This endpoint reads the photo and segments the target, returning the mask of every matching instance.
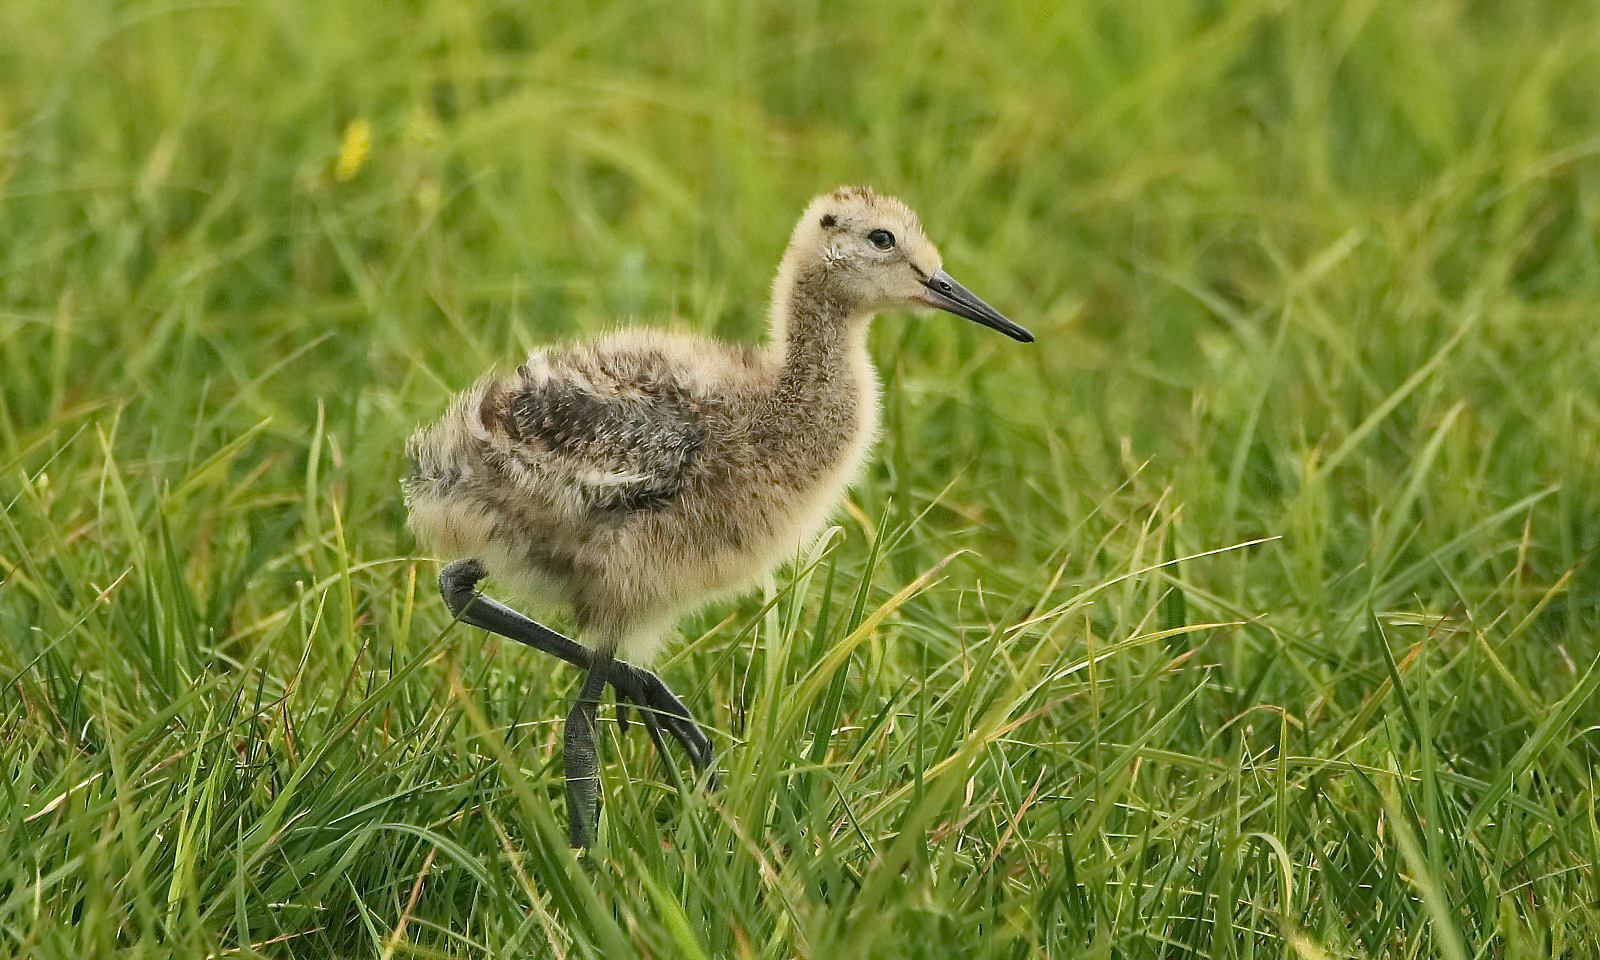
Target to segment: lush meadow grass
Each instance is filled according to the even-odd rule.
[[[246,957],[1593,957],[1600,954],[1595,777],[1600,611],[1600,22],[1591,3],[1285,2],[863,3],[131,3],[7,0],[0,12],[0,955]],[[727,786],[712,798],[676,791],[637,730],[611,742],[595,868],[581,869],[562,843],[558,723],[577,679],[514,645],[450,624],[402,522],[402,439],[482,368],[634,316],[749,340],[761,334],[766,286],[795,214],[813,192],[862,180],[918,207],[954,274],[1039,335],[1028,348],[949,317],[883,317],[871,337],[887,389],[880,453],[833,534],[767,590],[690,620],[661,671],[717,732]]]

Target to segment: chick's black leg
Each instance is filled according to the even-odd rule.
[[[663,729],[684,748],[697,774],[704,777],[710,789],[716,789],[715,756],[712,744],[684,705],[656,674],[606,654],[607,669],[596,672],[600,657],[575,641],[478,592],[476,586],[487,573],[480,560],[470,558],[451,562],[439,573],[440,593],[455,619],[548,653],[587,672],[583,690],[569,715],[566,736],[571,736],[573,716],[584,713],[584,729],[589,731],[591,757],[594,710],[580,711],[586,700],[596,705],[605,683],[610,682],[622,700],[635,705],[659,749],[659,731]],[[569,806],[571,801],[571,784],[569,780]]]
[[[563,737],[563,754],[569,826],[569,844],[576,849],[588,848],[593,838],[593,828],[598,815],[599,797],[598,761],[595,743],[595,726],[599,700],[614,662],[614,643],[608,642],[594,652],[591,664],[577,698],[566,720]]]

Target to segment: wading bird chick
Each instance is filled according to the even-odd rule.
[[[653,330],[628,329],[582,345],[539,349],[511,375],[489,377],[456,397],[443,419],[410,438],[413,471],[406,484],[410,524],[423,548],[454,560],[440,573],[440,593],[458,619],[553,654],[588,672],[563,730],[570,839],[574,847],[587,847],[599,795],[593,725],[605,683],[616,688],[623,713],[631,703],[664,758],[663,729],[682,745],[696,770],[715,784],[713,747],[682,704],[655,675],[642,669],[678,616],[712,598],[749,587],[816,537],[858,474],[878,424],[877,384],[866,349],[867,321],[883,308],[930,306],[971,319],[1025,343],[1034,338],[949,277],[912,211],[899,201],[863,188],[844,188],[813,200],[795,229],[774,281],[769,342],[757,349]],[[486,574],[510,592],[550,597],[572,609],[580,644],[475,591]]]

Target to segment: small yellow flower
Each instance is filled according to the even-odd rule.
[[[365,162],[370,152],[371,144],[371,123],[364,118],[356,117],[346,125],[334,171],[335,180],[342,183],[352,180],[357,174]]]

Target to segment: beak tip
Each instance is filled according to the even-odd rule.
[[[1029,330],[1001,315],[996,313],[993,322],[984,324],[992,327],[1013,340],[1022,343],[1033,343],[1036,339],[1033,333]]]
[[[1001,332],[1018,342],[1025,343],[1033,343],[1036,339],[1033,333],[1026,328],[1007,320],[1007,327],[1001,328]]]

